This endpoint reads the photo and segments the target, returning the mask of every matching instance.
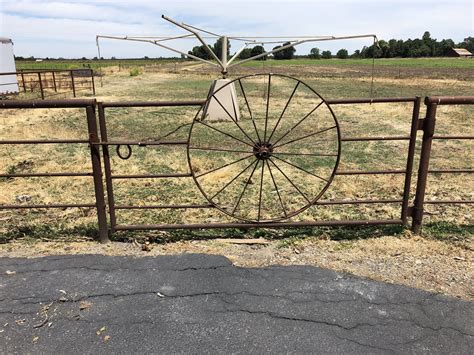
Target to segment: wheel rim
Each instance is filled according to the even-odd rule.
[[[188,163],[194,180],[199,190],[212,205],[231,217],[248,222],[269,222],[287,219],[301,213],[315,203],[329,187],[335,175],[340,159],[341,144],[339,126],[335,115],[328,103],[314,90],[302,81],[288,76],[276,74],[255,74],[238,78],[226,84],[212,94],[197,114],[190,129],[188,141]],[[226,104],[219,100],[219,92],[230,85],[235,85],[238,98]],[[224,118],[210,119],[208,111],[212,99],[225,113]]]

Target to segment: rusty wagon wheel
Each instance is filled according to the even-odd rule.
[[[313,89],[298,79],[278,74],[255,74],[232,80],[210,95],[206,103],[198,112],[191,126],[188,141],[188,163],[196,185],[208,201],[219,210],[235,218],[249,222],[267,222],[287,219],[301,213],[316,202],[329,187],[335,175],[340,158],[341,144],[338,122],[329,104]]]

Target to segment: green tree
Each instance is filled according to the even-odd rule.
[[[200,45],[202,46],[196,46],[190,51],[188,53],[202,59],[208,60],[212,58],[211,54],[205,49],[204,45]],[[208,46],[211,50],[212,50],[212,47]]]
[[[474,53],[474,37],[470,37],[472,36],[465,38],[464,41],[458,44],[458,47],[464,48],[471,52],[472,53]]]
[[[265,52],[264,46],[258,45],[251,49],[251,55],[252,57],[258,55],[259,55]],[[267,58],[267,56],[263,56],[257,59],[258,60],[266,60]]]
[[[345,59],[348,58],[348,51],[345,49],[340,49],[337,53],[337,55],[336,53],[337,58],[341,59]]]
[[[322,58],[325,59],[330,59],[332,58],[332,54],[331,51],[327,50],[325,51],[323,51],[322,54]]]
[[[313,59],[321,59],[321,55],[320,50],[319,48],[312,48],[310,52],[309,57]]]
[[[252,49],[250,48],[245,48],[239,55],[239,59],[246,59],[251,57],[251,55]]]
[[[217,57],[222,60],[222,55],[223,39],[225,38],[221,37],[215,42],[212,49],[217,56]],[[230,43],[228,39],[227,40],[227,57],[229,57],[230,53]]]
[[[289,47],[284,49],[276,52],[274,53],[273,54],[274,59],[278,60],[283,59],[292,59],[296,50],[293,46],[291,46]],[[286,42],[281,46],[277,46],[273,48],[273,50],[278,49],[280,48],[291,44],[290,42]]]
[[[355,50],[351,57],[354,58],[360,58],[361,56],[361,51],[359,50]]]

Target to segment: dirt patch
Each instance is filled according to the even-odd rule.
[[[272,265],[312,265],[343,272],[348,272],[359,276],[381,281],[404,285],[474,301],[474,273],[472,248],[465,245],[457,245],[407,234],[401,237],[388,236],[376,238],[347,241],[338,241],[313,238],[274,240],[264,244],[249,245],[220,240],[196,241],[183,241],[165,244],[112,243],[102,245],[92,241],[72,242],[36,242],[32,244],[24,241],[16,241],[0,246],[0,257],[38,257],[48,255],[81,254],[92,254],[146,256],[191,253],[219,254],[228,257],[236,266],[249,267],[262,267]]]

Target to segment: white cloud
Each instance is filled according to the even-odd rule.
[[[79,57],[96,55],[95,34],[136,35],[159,35],[182,34],[180,30],[160,18],[162,13],[174,18],[218,33],[236,35],[338,35],[374,33],[383,39],[419,37],[427,30],[436,38],[453,38],[456,42],[473,33],[473,4],[471,0],[459,0],[383,1],[371,0],[353,1],[345,0],[281,1],[275,0],[253,1],[249,0],[229,1],[171,1],[75,0],[49,1],[27,0],[0,0],[0,35],[14,38],[15,52],[20,55]],[[172,54],[153,45],[104,41],[104,55],[136,57]],[[336,49],[344,46],[350,50],[358,48],[365,44],[370,44],[370,40],[317,44],[321,48]],[[178,45],[181,49],[188,49],[197,43],[183,42]],[[298,49],[297,53],[307,53],[313,45],[307,45]]]

